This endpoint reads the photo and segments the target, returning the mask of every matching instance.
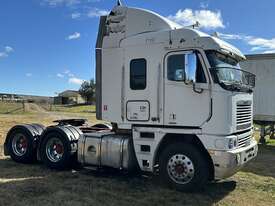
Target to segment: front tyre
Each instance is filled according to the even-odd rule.
[[[58,132],[51,132],[46,135],[41,144],[41,149],[40,154],[42,162],[48,167],[54,169],[63,170],[69,168],[72,159],[71,152],[70,141]]]
[[[198,190],[203,187],[206,183],[208,179],[209,175],[209,171],[207,161],[203,156],[199,149],[191,144],[185,143],[178,143],[176,144],[172,144],[167,147],[161,154],[160,159],[160,177],[163,183],[167,185],[172,188],[182,191],[188,192],[192,192]]]

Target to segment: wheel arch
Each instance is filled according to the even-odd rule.
[[[71,143],[70,148],[70,152],[77,152],[77,143],[81,135],[83,135],[83,134],[79,128],[70,125],[66,125],[64,126],[51,126],[47,128],[46,129],[42,134],[40,139],[37,151],[37,155],[39,160],[41,160],[41,155],[40,153],[42,148],[42,144],[44,140],[49,134],[56,133],[62,136],[68,140]]]
[[[8,151],[7,145],[11,139],[13,137],[11,136],[16,130],[25,132],[28,136],[32,137],[34,142],[33,143],[32,147],[36,149],[37,149],[38,145],[38,143],[40,140],[42,134],[45,129],[45,128],[43,125],[39,124],[23,124],[21,125],[17,125],[11,128],[8,132],[6,136],[6,138],[4,144],[4,154],[6,155],[10,155],[10,151]]]
[[[167,133],[162,139],[158,145],[154,157],[153,162],[155,163],[152,165],[159,165],[160,156],[161,154],[168,145],[175,143],[181,142],[190,144],[198,146],[200,150],[205,156],[209,166],[209,175],[210,173],[209,179],[212,180],[214,179],[214,164],[210,155],[199,138],[199,137],[193,134],[183,134],[171,133]]]
[[[45,129],[44,125],[38,124],[23,124],[21,125],[17,125],[13,127],[8,131],[4,144],[4,155],[6,156],[10,156],[14,161],[22,163],[31,163],[37,160],[37,150],[41,135]],[[22,133],[28,140],[28,144],[26,149],[26,153],[24,155],[20,156],[13,151],[12,147],[12,141],[16,134],[19,134],[17,133]]]

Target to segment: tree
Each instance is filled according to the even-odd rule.
[[[80,95],[86,100],[86,103],[92,103],[94,99],[95,93],[95,87],[96,87],[94,79],[89,80],[91,81],[84,81],[81,86],[79,90]]]

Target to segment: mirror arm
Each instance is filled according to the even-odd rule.
[[[195,86],[195,83],[193,83],[193,90],[194,92],[199,94],[203,93],[204,89],[201,89],[198,91]]]

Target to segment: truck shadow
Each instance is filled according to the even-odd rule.
[[[174,202],[181,201],[175,205],[180,205],[179,203],[184,203],[192,205],[204,205],[204,206],[216,204],[230,193],[235,190],[236,186],[236,181],[231,180],[227,180],[218,182],[213,182],[209,183],[202,189],[196,192],[186,193],[169,189],[161,184],[158,177],[149,175],[145,175],[141,173],[129,174],[124,174],[120,172],[110,169],[103,172],[87,171],[81,171],[88,175],[92,175],[99,178],[106,178],[128,185],[127,187],[133,192],[142,192],[146,196],[150,196],[158,193],[158,198],[166,197],[166,202],[168,197],[169,202]]]
[[[140,174],[126,174],[113,170],[104,170],[104,172],[96,172],[83,169],[79,170],[63,171],[61,172],[48,169],[41,164],[25,165],[16,163],[9,159],[0,159],[0,199],[1,206],[12,202],[16,205],[20,205],[23,197],[25,205],[36,203],[40,205],[46,201],[47,205],[51,205],[70,201],[70,205],[89,205],[93,203],[96,205],[178,205],[213,205],[221,200],[236,188],[236,181],[226,181],[208,184],[205,189],[197,193],[184,193],[168,189],[160,185],[157,178]]]
[[[275,146],[269,145],[259,145],[259,149],[257,157],[246,166],[242,169],[242,171],[256,174],[262,176],[271,177],[275,178],[275,166],[274,162],[275,156]]]

